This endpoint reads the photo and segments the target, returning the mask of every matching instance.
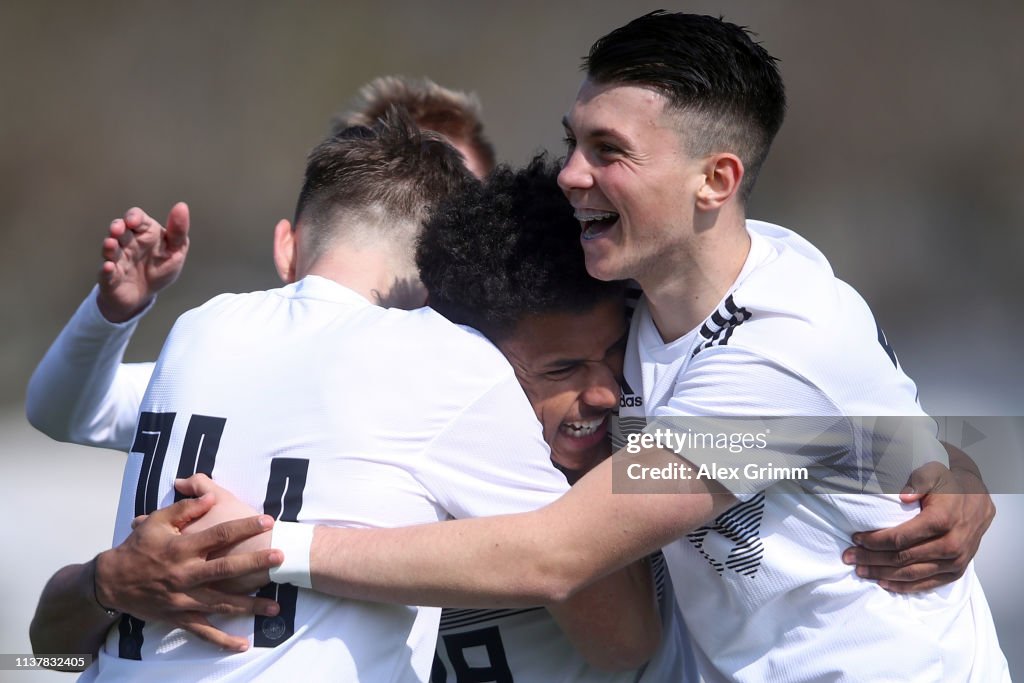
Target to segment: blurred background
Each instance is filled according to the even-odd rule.
[[[365,82],[383,73],[430,77],[444,85],[477,92],[483,102],[486,125],[501,159],[520,164],[541,148],[561,151],[561,116],[568,109],[580,80],[579,62],[595,38],[662,3],[597,1],[572,3],[388,2],[70,2],[6,0],[0,6],[0,206],[3,332],[0,340],[0,472],[6,485],[0,509],[6,522],[2,593],[12,602],[0,628],[0,653],[28,652],[27,624],[42,584],[59,565],[86,559],[109,543],[123,455],[53,443],[27,426],[23,416],[24,388],[33,367],[93,283],[100,262],[99,245],[110,220],[137,204],[162,219],[174,201],[187,200],[193,212],[192,246],[185,274],[140,326],[129,359],[153,359],[177,314],[223,291],[245,291],[276,286],[270,249],[273,223],[292,214],[307,151],[325,134],[329,117]],[[1024,370],[1015,341],[1024,329],[1018,297],[1024,289],[1024,191],[1024,91],[1019,86],[1024,67],[1024,4],[1011,0],[981,3],[917,1],[776,2],[682,2],[667,8],[715,14],[753,29],[780,62],[789,92],[790,112],[752,198],[749,215],[798,230],[825,251],[837,273],[865,295],[909,374],[918,381],[925,408],[935,415],[1024,415]],[[1024,591],[1010,564],[1024,495],[999,495],[1000,514],[977,559],[1004,647],[1018,676],[1024,676]],[[68,680],[70,675],[0,671],[0,680]]]

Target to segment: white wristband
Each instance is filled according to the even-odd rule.
[[[269,573],[271,581],[281,584],[285,583],[304,588],[312,588],[310,569],[310,556],[315,525],[291,522],[276,521],[272,530],[271,547],[283,551],[284,557],[282,565],[270,569]]]

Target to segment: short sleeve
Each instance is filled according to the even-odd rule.
[[[569,489],[565,477],[551,464],[549,448],[543,439],[541,427],[524,393],[513,375],[509,373],[453,419],[427,447],[423,482],[452,517],[463,518],[523,512],[539,508],[553,501]]]
[[[804,488],[818,488],[820,478],[833,479],[833,470],[843,470],[855,456],[850,422],[819,388],[785,366],[742,348],[720,347],[703,352],[694,358],[683,377],[674,385],[672,397],[650,416],[645,432],[655,434],[673,450],[693,465],[692,477],[714,479],[743,500],[784,479],[794,479]]]

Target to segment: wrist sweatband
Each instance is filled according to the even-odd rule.
[[[290,522],[277,521],[273,526],[271,540],[271,547],[283,551],[284,559],[282,565],[270,569],[269,573],[271,581],[281,584],[285,583],[304,588],[312,588],[310,569],[310,556],[315,525]]]

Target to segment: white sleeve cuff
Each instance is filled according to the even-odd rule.
[[[290,522],[276,521],[272,530],[271,547],[283,551],[284,560],[281,566],[270,569],[270,581],[281,584],[286,583],[305,588],[312,588],[310,569],[310,556],[315,525]]]

